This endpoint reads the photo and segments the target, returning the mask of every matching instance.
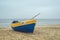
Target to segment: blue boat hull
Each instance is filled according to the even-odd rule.
[[[31,23],[33,24],[21,25],[23,26],[12,27],[14,29],[12,30],[24,32],[33,33],[35,25],[35,23]]]

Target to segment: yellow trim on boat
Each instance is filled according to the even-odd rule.
[[[29,20],[25,21],[25,25],[26,24],[36,23],[36,20]]]
[[[25,21],[23,24],[23,22],[13,23],[11,26],[11,27],[15,27],[19,26],[26,25],[34,23],[36,23],[36,20],[29,20]]]
[[[14,23],[10,26],[15,27],[23,25],[22,24],[22,22],[17,22],[19,23]]]

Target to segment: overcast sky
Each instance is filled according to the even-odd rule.
[[[0,18],[12,18],[12,19],[16,18],[20,19],[21,18],[30,18],[39,13],[40,11],[40,15],[37,17],[36,18],[40,19],[38,18],[45,19],[60,19],[60,0],[0,0]]]

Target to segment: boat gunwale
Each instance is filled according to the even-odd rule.
[[[25,25],[20,25],[20,27],[22,26],[31,25],[29,24],[23,24]],[[16,26],[12,27],[11,25],[12,28],[19,27],[19,26]],[[37,24],[35,23],[30,23],[33,24]]]

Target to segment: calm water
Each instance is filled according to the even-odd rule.
[[[36,26],[43,25],[49,25],[56,24],[60,24],[60,19],[38,19],[36,25]],[[13,19],[0,19],[0,27],[7,27],[5,28],[10,27],[11,23],[12,23]],[[23,21],[27,19],[25,19],[20,19],[17,21]]]

